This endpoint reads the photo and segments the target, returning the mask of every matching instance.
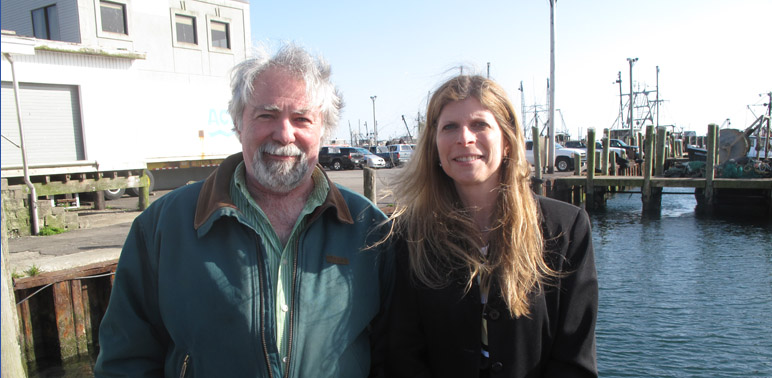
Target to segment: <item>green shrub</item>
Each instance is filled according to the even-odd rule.
[[[50,226],[46,226],[42,228],[39,231],[38,235],[42,236],[46,236],[60,234],[64,232],[65,232],[65,230],[57,227]]]

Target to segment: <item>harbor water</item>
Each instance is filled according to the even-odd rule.
[[[601,377],[772,377],[772,224],[766,219],[747,219],[738,214],[731,219],[701,216],[695,212],[696,202],[691,189],[684,189],[682,194],[663,194],[661,215],[648,219],[641,216],[641,198],[639,194],[619,194],[608,200],[606,210],[591,215],[599,283],[599,309],[597,327],[598,366]]]

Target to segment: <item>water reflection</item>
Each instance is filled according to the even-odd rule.
[[[772,377],[772,322],[768,321],[772,308],[772,224],[766,219],[736,221],[724,218],[699,216],[695,211],[696,200],[690,195],[663,195],[660,217],[642,218],[640,195],[622,194],[609,200],[605,211],[591,215],[600,285],[600,304],[598,322],[598,360],[601,377],[676,377],[685,376]]]

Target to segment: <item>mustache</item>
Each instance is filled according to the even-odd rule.
[[[285,145],[284,146],[274,143],[267,143],[259,146],[258,152],[262,155],[267,153],[268,154],[279,156],[305,156],[304,152],[299,148],[293,144]]]

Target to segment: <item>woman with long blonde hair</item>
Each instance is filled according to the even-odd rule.
[[[585,212],[575,206],[534,195],[530,188],[530,167],[524,156],[524,137],[512,105],[503,89],[495,82],[480,76],[461,75],[448,80],[433,93],[427,109],[426,125],[411,159],[395,187],[396,207],[392,217],[397,263],[397,277],[393,302],[390,309],[389,344],[387,368],[390,376],[407,377],[546,377],[597,376],[594,331],[597,308],[597,283],[589,221]]]

